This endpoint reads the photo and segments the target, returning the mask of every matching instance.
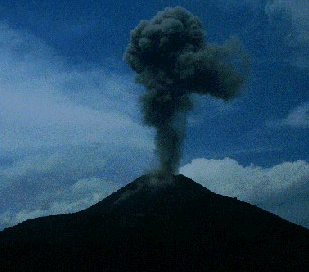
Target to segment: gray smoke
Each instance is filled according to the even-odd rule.
[[[160,161],[160,172],[166,175],[172,175],[178,171],[180,159],[182,154],[182,144],[185,136],[186,114],[193,107],[190,97],[190,93],[208,94],[221,99],[228,100],[238,96],[240,88],[245,80],[248,61],[247,55],[243,52],[241,44],[235,39],[230,39],[223,45],[210,44],[205,42],[205,35],[200,20],[182,7],[167,8],[156,15],[153,19],[141,21],[137,27],[131,31],[130,42],[126,50],[124,57],[132,69],[137,72],[136,82],[144,85],[147,91],[141,98],[144,120],[145,124],[156,128],[156,151]]]

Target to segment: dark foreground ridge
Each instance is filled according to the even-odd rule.
[[[259,208],[233,198],[218,195],[182,175],[175,176],[173,181],[168,182],[160,181],[160,177],[145,175],[132,182],[88,209],[72,214],[50,216],[29,220],[0,232],[0,266],[3,271],[200,271],[309,271],[309,230],[289,222]]]

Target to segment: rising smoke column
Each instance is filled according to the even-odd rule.
[[[156,128],[156,151],[160,161],[160,172],[166,175],[172,175],[178,171],[180,159],[182,154],[182,144],[185,136],[186,114],[193,107],[190,97],[190,93],[208,94],[221,99],[228,100],[238,96],[240,88],[244,82],[247,68],[247,56],[242,50],[242,46],[234,39],[229,40],[223,45],[210,44],[205,42],[205,33],[198,18],[182,7],[167,8],[156,15],[153,19],[141,21],[137,27],[131,31],[130,42],[126,50],[124,57],[132,69],[137,73],[136,82],[145,86],[146,92],[141,98],[144,121],[146,125]]]

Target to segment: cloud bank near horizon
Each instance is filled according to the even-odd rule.
[[[108,182],[105,180],[98,178],[85,178],[79,180],[75,183],[66,189],[60,188],[56,191],[47,192],[47,191],[43,192],[36,197],[41,203],[40,207],[35,209],[33,208],[26,208],[15,211],[8,209],[0,215],[0,231],[4,228],[12,226],[22,222],[28,219],[32,219],[44,216],[60,214],[74,213],[87,208],[90,206],[95,204],[118,189],[119,189],[120,185],[112,182]]]
[[[230,158],[226,158],[219,160],[200,158],[194,160],[190,163],[185,165],[180,168],[180,173],[190,178],[216,193],[227,196],[236,197],[240,200],[248,202],[278,215],[290,221],[309,228],[309,201],[306,196],[309,194],[309,163],[302,160],[291,162],[285,162],[266,168],[254,165],[244,166],[240,165],[237,161]],[[98,202],[108,195],[120,188],[121,184],[117,182],[112,182],[99,178],[80,178],[74,178],[68,187],[59,186],[52,189],[45,190],[35,196],[37,205],[20,207],[19,209],[13,210],[8,209],[0,213],[0,228],[8,227],[28,219],[55,214],[76,212],[86,208]]]
[[[309,201],[307,197],[309,193],[309,163],[302,160],[291,162],[286,162],[266,168],[253,165],[245,166],[240,165],[237,161],[230,158],[226,158],[219,160],[200,158],[194,160],[190,163],[185,165],[180,168],[180,173],[190,178],[206,187],[213,192],[227,196],[236,197],[240,200],[255,204],[286,219],[296,223],[301,224],[309,228]]]

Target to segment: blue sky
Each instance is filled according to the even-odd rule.
[[[130,31],[143,19],[149,19],[165,7],[181,5],[200,18],[207,33],[207,41],[222,43],[232,35],[237,35],[243,43],[251,58],[251,71],[243,92],[243,96],[228,103],[205,96],[193,96],[195,108],[188,114],[188,125],[180,171],[211,190],[224,195],[234,196],[275,213],[284,218],[309,228],[309,99],[309,3],[305,1],[272,0],[150,1],[113,1],[107,0],[46,1],[13,0],[0,4],[0,210],[0,229],[11,226],[29,218],[53,214],[74,212],[94,204],[112,192],[143,174],[157,165],[154,149],[154,130],[142,125],[138,98],[144,91],[143,87],[134,84],[134,74],[123,60],[123,54],[129,41]]]

